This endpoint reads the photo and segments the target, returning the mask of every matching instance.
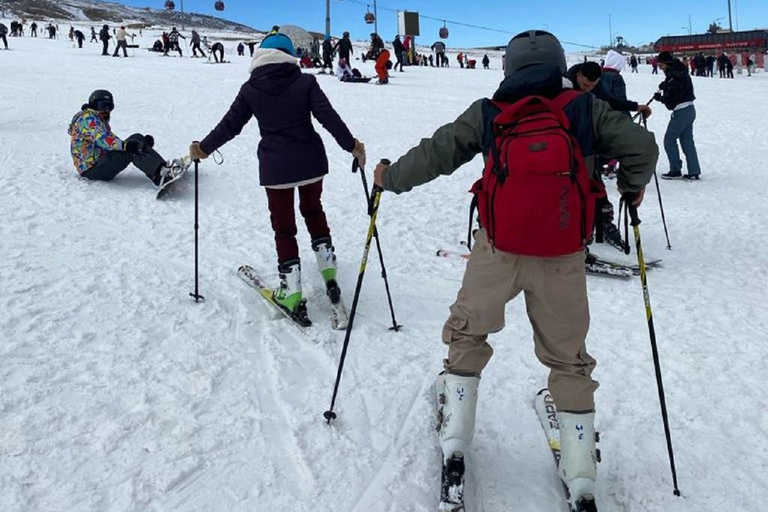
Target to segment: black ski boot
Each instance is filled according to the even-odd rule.
[[[595,503],[594,496],[588,494],[578,499],[572,508],[573,512],[598,512],[598,510]]]
[[[619,228],[611,222],[604,222],[603,227],[603,231],[604,241],[615,248],[623,252],[628,252],[628,246],[627,242],[623,240]]]
[[[443,464],[441,494],[441,498],[439,508],[440,512],[464,512],[463,491],[465,467],[463,454],[455,453]]]

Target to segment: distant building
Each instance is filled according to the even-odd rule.
[[[655,43],[654,47],[657,52],[664,51],[669,51],[675,54],[690,55],[701,53],[718,55],[725,52],[735,60],[735,55],[741,55],[741,62],[745,64],[748,57],[752,57],[757,66],[765,67],[765,56],[768,49],[768,29],[758,30],[734,32],[723,32],[715,34],[706,34],[662,37]]]

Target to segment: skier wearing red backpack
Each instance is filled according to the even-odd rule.
[[[598,385],[591,377],[596,361],[586,352],[585,339],[590,326],[583,252],[593,230],[595,197],[603,193],[595,175],[595,154],[610,155],[622,161],[617,184],[625,197],[639,207],[659,155],[653,135],[590,94],[578,93],[564,76],[567,70],[563,48],[554,36],[544,31],[528,31],[515,36],[506,48],[505,79],[492,98],[475,101],[457,120],[444,126],[390,166],[380,164],[375,171],[376,184],[399,195],[442,175],[449,175],[482,152],[486,164],[482,175],[472,188],[478,203],[481,229],[475,233],[475,247],[469,259],[462,285],[443,330],[442,341],[448,345],[448,356],[436,384],[440,414],[438,432],[444,459],[440,511],[462,510],[464,470],[474,429],[477,394],[481,373],[493,353],[486,336],[504,329],[505,304],[524,291],[528,315],[533,328],[536,357],[549,369],[549,388],[559,415],[561,454],[558,473],[568,489],[573,511],[595,511],[596,452],[594,430],[594,392]]]

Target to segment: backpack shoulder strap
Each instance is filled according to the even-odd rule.
[[[583,96],[583,93],[572,89],[569,89],[562,92],[551,101],[552,105],[562,110],[570,103],[577,98]]]

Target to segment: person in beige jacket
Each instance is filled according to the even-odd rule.
[[[116,33],[117,45],[113,54],[113,57],[118,57],[118,53],[121,48],[123,49],[123,56],[128,58],[127,51],[127,34],[125,26],[120,26]]]
[[[577,252],[550,257],[508,253],[496,248],[483,225],[475,234],[475,245],[468,262],[461,287],[442,331],[442,340],[449,349],[436,385],[441,420],[438,431],[444,459],[442,510],[460,510],[464,470],[474,429],[478,388],[481,373],[494,353],[486,337],[505,328],[505,305],[522,292],[533,331],[535,355],[549,370],[549,387],[559,415],[561,442],[560,476],[569,491],[573,511],[597,511],[595,501],[596,457],[594,431],[594,392],[599,384],[590,377],[596,364],[584,345],[590,323],[583,247]],[[453,122],[443,126],[391,165],[379,164],[374,173],[375,184],[399,195],[440,176],[450,174],[482,153],[487,160],[490,151],[495,151],[494,120],[501,111],[501,106],[535,95],[553,100],[563,94],[576,95],[563,109],[582,154],[587,172],[594,176],[595,154],[609,155],[623,162],[617,177],[620,191],[637,206],[641,205],[646,185],[652,176],[659,154],[654,135],[590,94],[565,93],[574,86],[564,77],[567,70],[564,52],[557,38],[544,31],[528,31],[515,36],[508,45],[505,60],[505,78],[491,100],[479,99]]]

